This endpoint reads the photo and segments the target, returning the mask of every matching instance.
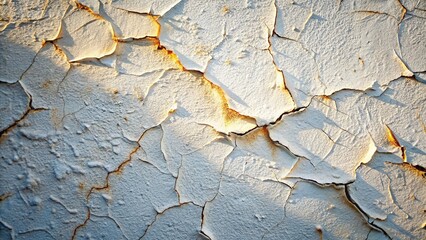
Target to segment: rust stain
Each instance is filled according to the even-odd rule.
[[[358,11],[354,11],[354,13],[363,13],[367,16],[371,16],[376,14],[385,15],[389,15],[386,13],[377,11],[369,10],[356,10]]]
[[[9,130],[8,132],[7,129],[5,131],[1,133],[0,138],[0,144],[4,143],[5,140],[8,139],[9,134]]]
[[[144,39],[148,41],[152,44],[157,47],[157,49],[163,56],[167,58],[167,60],[174,62],[179,68],[181,70],[186,70],[175,53],[172,51],[167,49],[166,47],[162,46],[158,38],[156,37],[147,37]]]
[[[224,118],[225,124],[226,126],[229,125],[234,122],[239,121],[253,122],[254,123],[256,122],[255,119],[249,116],[244,115],[234,110],[229,107],[228,101],[224,92],[223,89],[216,85],[206,78],[200,72],[202,80],[209,85],[215,95],[218,96],[221,103],[222,114]]]
[[[401,0],[399,0],[397,1],[402,9],[402,10],[400,18],[400,22],[403,20],[407,12],[407,10],[405,6],[401,3]]]
[[[119,94],[119,90],[116,88],[111,88],[110,90],[113,95],[115,95]]]
[[[323,231],[321,226],[320,225],[316,225],[318,226],[315,226],[315,230],[319,233],[320,237],[321,240],[323,239]]]
[[[70,62],[69,61],[65,53],[55,42],[57,39],[51,41],[47,41],[45,42],[46,44],[49,43],[53,44],[55,51],[60,57],[66,60],[66,62]],[[43,47],[45,46],[44,44]]]
[[[330,96],[326,95],[321,95],[319,96],[322,100],[327,101],[332,101],[332,98]]]
[[[407,161],[406,153],[406,151],[405,147],[400,144],[393,132],[387,125],[385,125],[386,129],[386,133],[388,141],[394,146],[400,148],[402,156],[401,157],[404,163],[405,162]]]
[[[274,158],[278,157],[277,156],[277,151],[278,149],[275,143],[271,138],[267,126],[265,126],[261,128],[261,132],[265,140],[267,141],[268,145],[267,145],[270,150],[271,150],[272,156]]]
[[[0,196],[0,202],[3,201],[13,195],[9,192],[8,192],[6,193],[5,193],[1,195]]]
[[[72,238],[70,239],[74,240],[76,237],[76,235],[79,229],[85,226],[89,220],[91,216],[91,213],[89,207],[87,207],[87,214],[85,219],[83,223],[78,225],[73,231]]]
[[[47,80],[45,81],[44,81],[41,87],[44,89],[46,89],[50,88],[51,84],[52,84],[52,80]]]
[[[401,154],[402,154],[401,158],[403,159],[403,162],[407,162],[406,149],[405,147],[401,147],[400,150],[401,148]]]
[[[156,25],[157,30],[156,37],[159,37],[161,29],[161,26],[158,21],[159,17],[160,16],[156,16],[149,14],[146,15],[149,16],[152,21],[154,24],[155,25]]]
[[[361,66],[364,66],[364,60],[360,57],[358,57],[359,62]]]
[[[85,5],[80,3],[77,1],[75,1],[75,2],[77,9],[83,10],[86,11],[95,17],[95,18],[104,20],[103,17],[96,13],[89,7]]]
[[[222,9],[222,11],[223,15],[224,15],[230,12],[230,8],[229,7],[225,5]]]
[[[270,136],[269,131],[267,126],[262,126],[264,127],[257,128],[257,129],[246,134],[240,138],[241,140],[246,142],[247,144],[252,145],[256,144],[256,140],[262,139],[267,142],[267,147],[270,151],[273,159],[274,157],[274,160],[277,156],[277,152],[278,148],[274,141],[270,138]]]
[[[388,141],[394,146],[397,147],[401,147],[401,146],[394,134],[392,130],[386,125],[385,124],[386,129],[386,133]]]
[[[182,64],[177,56],[173,51],[169,50],[161,44],[159,38],[161,31],[161,26],[159,22],[158,23],[159,16],[148,14],[155,23],[157,26],[157,33],[156,37],[146,37],[145,39],[149,40],[150,41],[155,45],[156,45],[158,50],[161,50],[168,55],[169,55],[170,60],[174,62],[178,65],[181,70],[185,70],[184,66]]]
[[[161,26],[158,21],[159,17],[149,14],[158,26],[158,33],[157,37],[147,37],[143,39],[150,42],[157,47],[157,50],[161,51],[161,53],[169,59],[165,59],[174,62],[178,66],[179,70],[188,72],[200,78],[201,77],[205,82],[209,84],[214,93],[214,95],[218,95],[220,99],[222,112],[225,122],[225,125],[229,125],[235,121],[240,120],[256,123],[255,119],[251,117],[241,114],[234,110],[229,107],[228,100],[226,99],[224,91],[218,86],[214,84],[209,80],[205,77],[203,73],[198,71],[186,69],[180,61],[177,55],[173,51],[169,50],[161,44],[159,39],[159,35],[161,31]],[[119,39],[115,39],[115,41],[120,41]]]
[[[86,200],[88,200],[91,194],[95,191],[108,190],[110,189],[109,180],[109,179],[112,174],[121,175],[124,167],[132,160],[132,156],[139,150],[140,146],[138,145],[131,151],[127,159],[120,164],[116,169],[112,171],[107,173],[107,175],[105,179],[105,184],[102,186],[92,186],[86,197]]]
[[[407,171],[411,173],[416,176],[424,178],[426,178],[426,169],[420,166],[413,166],[412,164],[403,162],[405,163],[399,164],[398,165],[405,171]]]

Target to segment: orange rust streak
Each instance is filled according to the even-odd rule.
[[[87,208],[87,214],[85,219],[83,223],[78,225],[74,230],[73,232],[72,239],[73,240],[76,238],[76,235],[79,229],[85,226],[89,220],[91,216],[91,213],[89,208]]]
[[[158,50],[164,50],[173,60],[176,64],[180,66],[180,70],[189,72],[192,74],[199,75],[196,77],[201,77],[205,82],[209,84],[212,89],[218,94],[221,100],[222,104],[223,114],[225,118],[225,124],[232,122],[232,120],[239,119],[249,121],[253,121],[255,122],[254,118],[241,114],[234,110],[230,108],[223,89],[213,83],[204,76],[204,73],[197,71],[193,70],[189,70],[184,67],[175,53],[162,45],[158,37],[147,37],[146,39],[150,41],[155,45],[156,45]]]
[[[240,113],[234,110],[229,108],[229,103],[225,96],[223,89],[213,83],[204,76],[204,73],[200,72],[203,80],[204,80],[209,84],[211,88],[217,92],[221,99],[223,103],[222,107],[223,111],[223,114],[225,118],[225,124],[229,124],[232,120],[237,118],[246,120],[247,121],[253,121],[255,122],[254,118],[240,114]],[[161,32],[161,26],[157,19],[160,17],[149,14],[158,26],[158,30],[157,37],[148,37],[147,39],[153,42],[159,49],[163,49],[167,51],[167,54],[171,55],[175,62],[180,66],[182,71],[188,71],[192,73],[198,72],[196,71],[192,71],[188,70],[183,66],[178,57],[173,51],[169,50],[161,44],[159,37]]]
[[[148,15],[153,21],[157,27],[157,32],[156,34],[157,38],[159,37],[161,30],[161,26],[159,22],[158,21],[159,16],[156,16],[149,14]]]
[[[99,19],[103,19],[103,17],[96,13],[89,7],[85,5],[80,3],[77,1],[75,1],[76,7],[81,10],[84,10],[88,12],[94,16],[95,18]]]
[[[406,162],[407,160],[406,154],[406,150],[405,147],[401,147],[402,157],[403,161]]]
[[[255,122],[255,119],[249,116],[244,115],[230,108],[225,93],[222,88],[221,88],[217,85],[216,85],[209,80],[203,75],[202,78],[212,89],[220,98],[221,103],[222,101],[222,113],[225,119],[225,124],[229,124],[230,123],[234,120],[244,120],[249,122],[251,121]]]
[[[408,163],[404,163],[400,164],[397,164],[402,168],[407,171],[408,171],[417,176],[422,177],[426,177],[426,169],[420,166],[414,166]]]
[[[385,124],[386,130],[386,132],[387,138],[390,143],[396,147],[401,147],[401,146],[394,134],[392,130],[386,125]]]
[[[400,148],[401,152],[401,157],[404,163],[405,162],[407,161],[406,151],[405,147],[401,145],[392,131],[387,125],[385,125],[386,127],[387,138],[390,143],[396,147]]]
[[[222,103],[223,115],[225,119],[225,124],[229,124],[234,120],[244,120],[250,122],[256,122],[255,119],[249,116],[243,115],[234,110],[229,107],[229,104],[224,92],[223,89],[213,83],[204,76],[204,73],[198,71],[186,69],[180,61],[177,55],[173,51],[168,49],[162,45],[159,39],[159,36],[161,32],[161,26],[158,21],[159,16],[157,16],[150,14],[146,14],[151,17],[152,17],[153,21],[158,25],[158,31],[156,37],[149,37],[143,38],[151,42],[158,47],[156,48],[159,50],[165,51],[166,54],[170,56],[173,61],[179,66],[180,66],[180,70],[189,72],[193,74],[199,74],[204,81],[209,84],[212,89],[218,94],[220,98]],[[121,41],[115,38],[114,41]]]
[[[10,192],[6,192],[8,193],[5,193],[1,195],[0,196],[0,201],[3,201],[12,195]]]
[[[126,164],[130,162],[132,159],[133,154],[134,154],[139,150],[140,146],[136,146],[129,155],[129,157],[124,161],[114,170],[108,173],[105,179],[105,184],[102,186],[92,186],[86,197],[86,200],[88,200],[90,196],[95,190],[97,191],[107,189],[109,189],[109,178],[111,174],[121,174],[122,172],[122,170]]]
[[[255,130],[246,134],[243,136],[241,136],[241,140],[246,142],[250,145],[256,144],[255,140],[256,142],[259,138],[263,139],[260,141],[266,141],[267,145],[267,146],[271,152],[273,158],[277,157],[277,151],[279,147],[277,145],[271,138],[269,132],[267,125],[262,127],[258,128]]]

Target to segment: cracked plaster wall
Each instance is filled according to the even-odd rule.
[[[247,0],[241,1],[155,0],[1,0],[0,6],[0,239],[426,239],[426,53],[426,0]]]

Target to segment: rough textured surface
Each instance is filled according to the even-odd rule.
[[[94,0],[22,1],[3,0],[0,6],[0,239],[426,239],[426,33],[426,2],[422,0],[346,0],[342,1],[296,0],[225,1],[167,0]]]

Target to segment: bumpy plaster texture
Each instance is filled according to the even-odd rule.
[[[422,0],[275,0],[215,1],[179,0],[60,0],[54,1],[2,0],[0,8],[0,239],[426,239],[426,1]]]

